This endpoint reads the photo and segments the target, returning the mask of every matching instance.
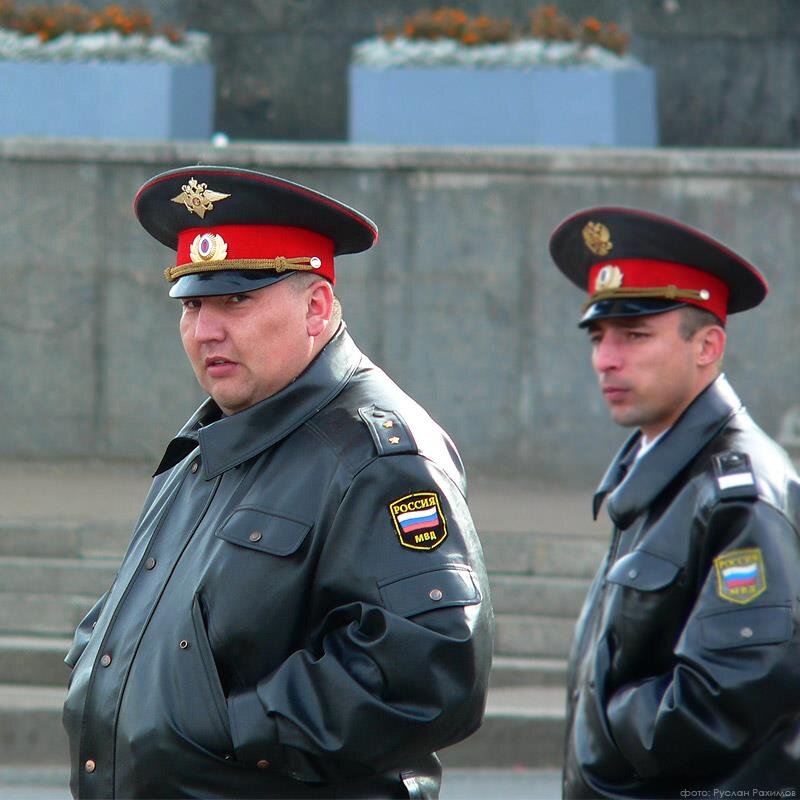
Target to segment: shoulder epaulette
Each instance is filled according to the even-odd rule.
[[[366,425],[380,456],[384,455],[404,453],[417,453],[418,449],[413,436],[403,420],[397,412],[391,410],[378,408],[373,405],[358,408],[359,415]]]
[[[753,499],[759,496],[749,457],[745,453],[729,451],[712,456],[718,492],[721,499]]]

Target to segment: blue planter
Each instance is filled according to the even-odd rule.
[[[602,69],[591,67],[540,67],[525,69],[481,69],[458,67],[415,67],[379,69],[358,65],[350,65],[349,132],[351,141],[362,143],[425,145],[509,145],[650,147],[658,144],[655,76],[650,68]]]
[[[145,62],[100,62],[72,63],[7,61],[0,64],[0,136],[35,135],[62,137],[131,139],[207,139],[212,133],[214,88],[213,68],[208,64],[187,65]]]

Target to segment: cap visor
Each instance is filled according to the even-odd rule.
[[[251,291],[268,286],[296,273],[294,270],[280,273],[259,270],[247,271],[226,270],[217,272],[195,273],[180,277],[170,288],[169,296],[173,298],[182,298],[233,294]]]
[[[592,304],[582,317],[577,327],[586,327],[592,322],[599,319],[642,316],[658,314],[686,306],[686,303],[669,300],[653,299],[613,299],[599,301]]]

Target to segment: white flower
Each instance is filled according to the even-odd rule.
[[[41,42],[36,35],[25,36],[15,31],[0,28],[0,60],[15,61],[45,61],[68,62],[105,61],[154,61],[178,64],[202,63],[209,61],[210,39],[209,34],[193,31],[187,32],[180,43],[174,44],[162,35],[150,36],[135,34],[124,36],[116,31],[85,34],[66,33],[48,42]]]
[[[508,43],[470,46],[462,45],[453,39],[421,40],[410,40],[400,36],[389,42],[381,37],[375,37],[356,44],[352,52],[352,63],[382,69],[397,67],[450,66],[490,68],[527,68],[541,66],[587,65],[605,69],[618,69],[640,66],[640,62],[631,56],[619,56],[612,52],[594,45],[587,46],[574,42],[551,42],[531,38]]]

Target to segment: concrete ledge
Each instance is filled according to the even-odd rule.
[[[220,148],[204,142],[138,142],[43,139],[35,137],[10,137],[0,139],[0,159],[12,161],[59,162],[92,162],[146,165],[159,164],[216,163],[263,168],[292,167],[322,169],[411,169],[458,170],[464,172],[509,171],[517,176],[506,176],[506,180],[520,182],[524,173],[635,177],[700,176],[777,178],[787,181],[800,176],[800,152],[793,150],[751,149],[715,149],[589,148],[372,145],[327,142],[311,143],[277,142],[236,142]],[[437,175],[429,175],[430,185],[436,185]]]

